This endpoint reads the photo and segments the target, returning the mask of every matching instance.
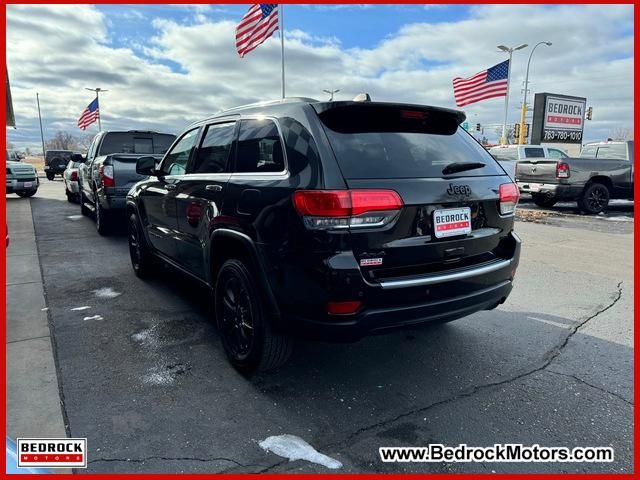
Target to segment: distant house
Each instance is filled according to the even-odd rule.
[[[8,68],[6,66],[6,127],[15,127],[15,120],[12,102],[12,98],[11,94],[9,78],[8,72]]]

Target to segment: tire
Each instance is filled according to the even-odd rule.
[[[293,341],[291,337],[274,332],[267,316],[263,301],[251,272],[242,260],[230,259],[225,262],[218,273],[215,290],[215,310],[218,328],[226,355],[235,369],[244,375],[249,376],[256,372],[274,369],[286,363],[292,353]]]
[[[594,182],[586,186],[577,202],[580,209],[590,214],[597,214],[605,210],[609,204],[610,194],[608,187],[604,184],[598,182]]]
[[[47,172],[46,174],[46,178],[50,181],[53,181],[55,177],[55,174]]]
[[[558,201],[556,197],[543,194],[532,194],[532,199],[535,204],[540,207],[547,208],[553,207]]]
[[[111,219],[108,211],[102,208],[98,199],[94,195],[95,215],[95,220],[96,228],[99,234],[103,236],[108,235],[111,231]]]
[[[91,212],[91,210],[86,207],[85,203],[87,200],[82,189],[83,188],[80,188],[79,199],[80,206],[82,215],[86,216],[90,216]]]
[[[136,215],[132,213],[128,218],[128,236],[129,250],[132,267],[137,277],[142,278],[149,278],[153,272],[155,267],[155,259],[148,246],[142,231],[140,223]]]
[[[36,190],[31,190],[33,191],[26,191],[16,192],[17,195],[23,198],[33,197],[32,196],[36,194]]]

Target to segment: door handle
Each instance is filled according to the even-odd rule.
[[[205,190],[210,191],[219,192],[223,189],[221,185],[206,185],[205,188]]]
[[[174,190],[176,189],[176,185],[170,183],[165,185],[166,190]]]

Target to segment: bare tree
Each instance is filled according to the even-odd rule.
[[[14,144],[11,142],[7,142],[6,145],[6,149],[10,150],[14,149]]]
[[[620,141],[629,140],[633,140],[634,133],[632,128],[622,127],[617,127],[619,128],[612,129],[609,134],[608,138],[610,138],[613,140]]]
[[[71,134],[67,132],[62,131],[58,131],[52,139],[46,141],[45,144],[47,150],[72,150],[76,149],[77,145],[77,139]]]

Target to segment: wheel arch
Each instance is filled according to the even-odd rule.
[[[613,184],[612,180],[608,177],[604,175],[595,175],[590,177],[583,190],[583,191],[589,186],[594,183],[601,183],[607,187],[611,196],[613,193]]]
[[[234,230],[219,228],[211,233],[208,251],[209,275],[209,284],[214,288],[218,272],[226,260],[233,258],[245,261],[252,269],[269,313],[275,325],[280,323],[280,311],[266,274],[266,270],[254,242],[248,235]]]

